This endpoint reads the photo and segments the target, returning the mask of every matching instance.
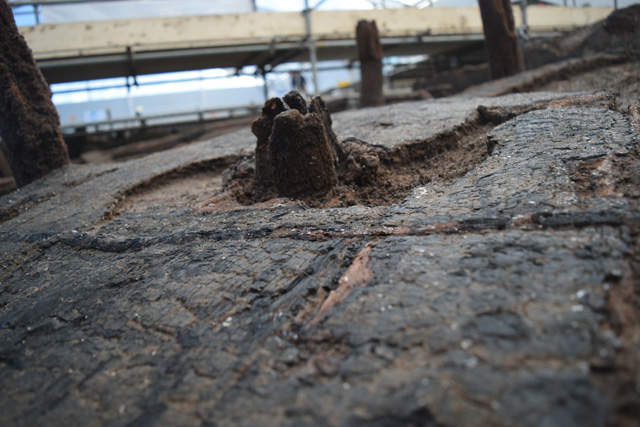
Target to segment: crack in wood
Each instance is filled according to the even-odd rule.
[[[369,243],[358,253],[351,264],[339,280],[339,286],[335,289],[331,291],[315,315],[308,324],[314,325],[324,318],[335,306],[342,303],[356,286],[364,287],[373,277],[373,272],[368,268],[369,258],[369,254],[373,246]]]

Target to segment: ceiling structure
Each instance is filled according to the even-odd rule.
[[[355,27],[359,19],[376,20],[386,56],[425,54],[432,56],[454,52],[483,44],[483,34],[479,10],[475,8],[403,8],[350,11],[307,11],[309,20],[305,22],[305,12],[235,14],[57,24],[44,24],[20,28],[49,84],[74,81],[213,68],[255,66],[266,73],[281,63],[309,61],[312,54],[310,45],[314,46],[318,60],[342,59],[355,60]],[[592,23],[604,18],[612,11],[608,8],[563,8],[532,6],[528,8],[528,25],[532,36],[546,36]],[[516,13],[516,25],[520,25],[520,15]]]

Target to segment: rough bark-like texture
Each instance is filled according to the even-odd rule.
[[[314,96],[309,107],[310,112],[319,115],[323,123],[325,134],[333,152],[336,163],[336,165],[344,161],[345,155],[343,148],[339,143],[338,139],[333,130],[333,124],[330,112],[328,107],[324,101],[320,96]]]
[[[520,72],[524,71],[524,63],[522,54],[516,32],[511,4],[509,0],[479,0],[479,5],[483,24],[485,39],[485,45],[487,52],[492,78],[496,79],[516,74]]]
[[[301,94],[294,90],[284,95],[283,99],[290,109],[295,109],[299,111],[303,116],[309,112],[307,104],[305,100]]]
[[[309,107],[304,99],[297,91],[291,91],[282,98],[290,109],[284,111],[283,103],[274,98],[265,103],[262,116],[252,123],[252,131],[258,138],[255,159],[255,174],[247,174],[249,164],[245,161],[236,166],[225,181],[225,185],[235,196],[236,200],[248,203],[266,200],[276,194],[301,200],[319,206],[338,202],[352,205],[358,196],[355,188],[336,188],[337,184],[364,186],[376,186],[380,173],[381,156],[386,156],[385,150],[354,139],[345,144],[340,143],[332,128],[332,119],[328,107],[319,96],[314,97]],[[368,190],[364,190],[368,198],[374,194]]]
[[[263,186],[269,186],[273,184],[273,174],[270,157],[269,156],[268,143],[275,117],[286,109],[280,98],[272,98],[266,101],[262,109],[262,115],[252,122],[251,128],[252,132],[257,138],[255,153],[255,171],[256,181]]]
[[[21,187],[69,163],[69,157],[59,127],[59,116],[50,99],[51,94],[45,81],[41,74],[23,37],[19,34],[13,18],[11,8],[6,0],[0,0],[0,134],[2,138],[2,148],[10,165],[17,186]]]
[[[301,197],[319,193],[325,193],[338,183],[333,153],[326,136],[322,120],[319,115],[313,114],[302,115],[298,110],[294,109],[281,113],[275,118],[272,132],[269,142],[269,151],[271,159],[275,184],[281,194],[292,197]]]
[[[0,177],[12,177],[10,166],[7,163],[3,153],[0,150]]]
[[[314,97],[310,110],[304,98],[297,91],[291,91],[282,98],[289,108],[278,98],[268,99],[262,110],[262,116],[252,123],[252,131],[258,138],[256,149],[254,182],[263,189],[262,193],[267,194],[274,185],[279,195],[300,198],[326,193],[334,187],[337,182],[337,158],[336,153],[341,151],[336,137],[331,128],[331,117],[328,109],[320,97]],[[257,194],[259,198],[265,194]]]
[[[570,95],[541,93],[412,103],[336,114],[333,127],[342,139],[357,138],[399,153],[418,141],[433,141],[478,118],[478,104],[487,115],[508,107],[521,113],[491,131],[492,153],[482,164],[452,183],[418,183],[411,195],[397,205],[318,209],[284,200],[201,215],[186,207],[161,200],[143,209],[125,195],[161,190],[171,175],[180,189],[187,170],[251,150],[256,141],[248,130],[131,161],[100,166],[75,165],[0,200],[0,425],[6,425],[387,426],[637,426],[640,378],[639,240],[639,136],[629,116]],[[531,105],[543,102],[548,107],[529,112]],[[296,110],[283,115],[301,118]]]
[[[361,78],[360,107],[376,106],[384,105],[382,64],[383,52],[379,37],[378,30],[375,21],[370,21],[362,20],[358,22],[356,29],[356,36],[358,56],[360,62]]]

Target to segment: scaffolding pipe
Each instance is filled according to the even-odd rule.
[[[315,41],[312,36],[311,19],[310,15],[312,10],[309,7],[309,0],[305,0],[305,8],[304,12],[308,47],[309,51],[309,55],[311,64],[314,88],[314,95],[317,95],[319,91],[318,84],[317,57],[317,53]]]
[[[261,74],[263,81],[263,93],[265,101],[266,102],[269,98],[269,92],[267,76],[267,72],[263,69],[261,69]]]
[[[522,24],[526,31],[527,28],[528,30],[527,8],[528,0],[520,0],[520,5],[522,17]]]

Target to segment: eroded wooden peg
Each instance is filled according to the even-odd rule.
[[[357,25],[356,30],[356,36],[358,55],[361,67],[361,82],[360,107],[379,106],[384,105],[382,64],[383,52],[378,30],[375,21],[360,20]]]
[[[324,101],[320,96],[314,96],[311,101],[308,112],[317,114],[322,121],[327,139],[333,152],[336,167],[344,162],[346,158],[346,155],[341,145],[339,144],[338,139],[332,128],[332,120],[329,109]]]
[[[308,113],[308,107],[306,102],[304,98],[296,91],[291,91],[284,95],[283,99],[290,109],[295,109],[299,111],[303,115]]]
[[[286,109],[282,101],[278,98],[270,98],[265,103],[262,109],[262,115],[253,121],[251,125],[252,132],[257,138],[257,142],[255,156],[255,175],[257,183],[263,186],[270,186],[273,182],[273,174],[268,149],[268,144],[275,117]]]
[[[269,150],[275,186],[280,193],[286,196],[300,198],[319,193],[326,193],[337,184],[338,180],[334,162],[333,152],[327,139],[322,120],[318,114],[301,114],[296,108],[279,114],[275,119],[271,135],[269,139]]]

